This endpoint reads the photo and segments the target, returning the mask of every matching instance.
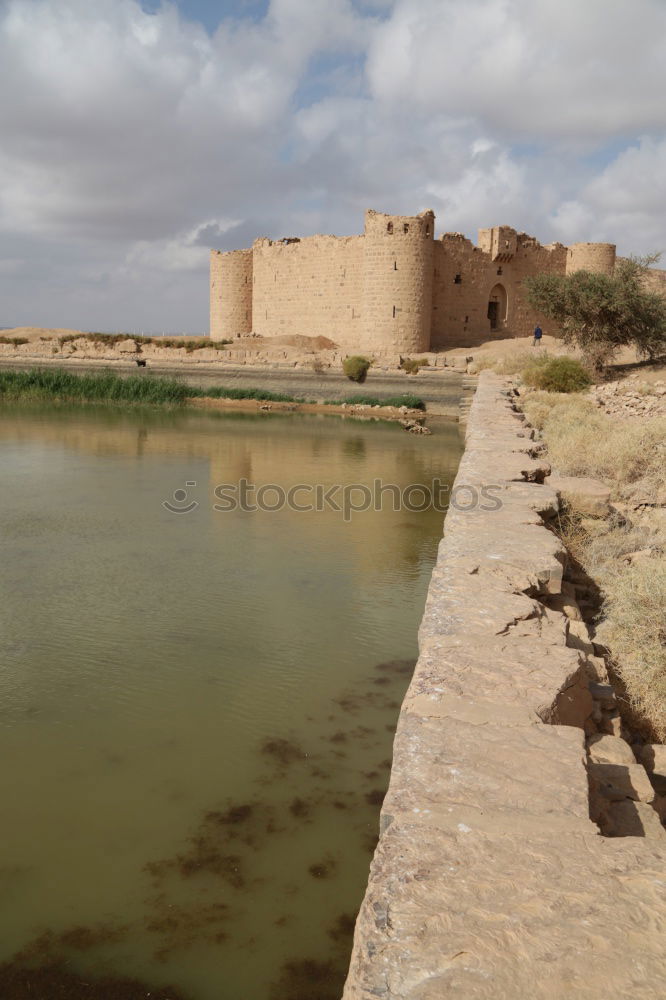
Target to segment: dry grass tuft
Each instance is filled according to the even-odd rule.
[[[604,578],[605,606],[605,619],[598,631],[598,636],[610,649],[633,709],[639,717],[647,719],[661,741],[666,741],[666,559],[662,557],[642,560],[624,568],[621,572],[610,573]]]
[[[475,355],[474,360],[469,367],[469,372],[474,374],[490,368],[500,375],[510,375],[519,373],[530,364],[534,362],[538,349],[516,349],[499,355],[487,354]],[[547,357],[547,352],[541,350],[539,357]]]
[[[628,486],[641,480],[649,490],[658,492],[666,488],[666,418],[656,417],[639,420],[614,419],[601,412],[585,396],[542,392],[526,395],[523,407],[529,421],[543,432],[551,461],[562,474],[599,477],[613,485],[618,496],[626,494]]]
[[[568,550],[600,588],[603,596],[596,636],[608,648],[635,718],[650,728],[657,739],[666,740],[666,533],[647,514],[629,512],[627,521],[616,514],[596,520],[585,516],[569,503],[560,514],[559,533]],[[610,418],[583,396],[533,392],[521,399],[528,420],[542,432],[550,460],[562,474],[599,477],[613,486],[616,496],[628,496],[637,491],[657,499],[666,493],[666,420],[662,417],[639,420]],[[637,552],[645,553],[634,561],[626,557]]]

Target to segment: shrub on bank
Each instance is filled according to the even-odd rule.
[[[14,346],[18,346],[23,345],[29,342],[29,339],[24,337],[9,337],[2,335],[4,336],[0,336],[0,344],[10,344]]]
[[[521,375],[524,383],[533,388],[553,392],[564,393],[581,392],[590,386],[591,379],[585,367],[576,359],[568,356],[535,358],[522,370]]]
[[[371,361],[363,356],[350,356],[343,360],[342,365],[344,374],[351,380],[361,383],[365,381],[369,369],[371,365]]]

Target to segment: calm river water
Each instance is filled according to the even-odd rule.
[[[20,967],[31,964],[40,983],[72,981],[70,993],[43,986],[45,996],[76,996],[77,976],[110,977],[92,997],[168,997],[196,1000],[336,1000],[342,992],[355,913],[363,894],[387,779],[396,717],[416,656],[416,634],[443,519],[442,513],[383,510],[356,513],[348,524],[337,512],[215,511],[214,488],[244,479],[258,485],[365,483],[377,478],[400,486],[453,479],[461,450],[457,425],[441,423],[430,437],[411,436],[395,425],[296,415],[213,414],[3,406],[0,410],[0,445],[2,568],[0,589],[0,791],[4,807],[0,845],[0,995],[22,997]],[[145,985],[125,989],[113,977],[132,977]]]

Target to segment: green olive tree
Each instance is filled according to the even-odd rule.
[[[660,259],[660,253],[641,258],[633,257],[618,260],[613,276],[582,270],[567,275],[542,274],[526,278],[523,284],[527,300],[534,309],[558,325],[564,342],[580,349],[588,364],[599,372],[610,360],[620,347],[631,345],[644,357],[652,359],[666,352],[666,296],[649,288],[646,279],[649,267]]]

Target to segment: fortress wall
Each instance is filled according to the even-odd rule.
[[[214,340],[232,338],[252,331],[252,284],[253,256],[251,250],[243,250],[224,252],[212,250],[210,256],[210,337]]]
[[[257,240],[254,245],[253,333],[267,337],[292,334],[327,337],[349,350],[357,347],[361,334],[361,294],[363,237],[342,238],[318,235],[290,243],[272,242],[267,239]]]
[[[645,277],[645,287],[651,291],[662,295],[666,295],[666,271],[654,268],[650,268]]]
[[[566,259],[566,274],[572,273],[578,270],[588,270],[594,272],[612,275],[615,267],[616,249],[615,245],[604,243],[579,243],[571,245],[568,249]]]
[[[489,253],[474,247],[470,240],[459,234],[447,234],[434,245],[434,272],[432,310],[432,345],[434,349],[444,349],[464,345],[474,346],[490,339],[490,323],[487,317],[488,294],[494,283],[493,276],[497,269],[492,263]]]
[[[575,617],[574,587],[561,581],[567,554],[546,522],[558,513],[556,490],[538,483],[548,469],[542,460],[531,458],[529,430],[514,410],[505,383],[491,372],[482,372],[470,411],[465,450],[456,481],[461,497],[449,509],[419,633],[419,658],[399,716],[389,788],[381,810],[380,836],[357,921],[344,1000],[440,1000],[541,1000],[657,997],[666,978],[663,926],[666,902],[654,875],[666,867],[666,834],[646,795],[654,795],[644,774],[643,800],[616,804],[640,819],[632,835],[605,836],[591,819],[585,733],[595,733],[600,691],[607,697],[605,666]],[[592,759],[633,759],[629,743],[608,735],[616,757]],[[638,765],[610,766],[613,775],[628,774],[638,790]],[[492,483],[500,508],[481,500]],[[589,775],[599,781],[599,765],[591,763]]]
[[[434,228],[434,213],[425,212],[418,216],[393,216],[370,211],[366,213],[363,262],[362,337],[363,350],[368,352],[413,355],[429,350],[431,338]]]
[[[433,348],[440,349],[478,345],[494,338],[530,336],[538,320],[544,326],[545,320],[527,306],[521,286],[524,277],[538,273],[564,273],[566,261],[566,248],[558,244],[546,248],[531,237],[513,232],[513,237],[507,226],[494,230],[481,230],[478,242],[489,250],[474,247],[471,242],[459,234],[447,234],[435,244],[435,271],[433,297]],[[492,330],[488,314],[488,303],[493,295],[498,298],[500,318],[497,329]]]
[[[565,274],[567,248],[560,244],[543,246],[536,239],[519,233],[517,243],[516,254],[509,264],[502,265],[503,273],[501,280],[506,274],[507,290],[509,301],[509,318],[507,326],[513,337],[527,337],[532,335],[535,325],[539,322],[545,334],[558,335],[552,323],[528,305],[521,286],[525,277],[543,273]]]

